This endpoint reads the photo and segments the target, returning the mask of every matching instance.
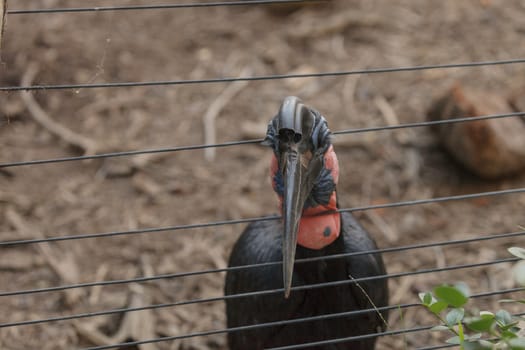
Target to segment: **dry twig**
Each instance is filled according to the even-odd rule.
[[[24,103],[34,120],[51,133],[72,146],[82,149],[84,154],[95,154],[99,152],[119,151],[123,149],[129,149],[133,147],[119,145],[113,146],[106,144],[101,144],[94,140],[73,131],[60,124],[51,118],[41,107],[30,92],[22,91],[21,96]],[[117,166],[107,170],[110,175],[119,176],[128,176],[133,174],[135,170],[143,169],[151,162],[170,155],[165,153],[158,154],[146,154],[133,157],[120,162],[116,161]],[[127,97],[97,103],[87,107],[80,112],[84,114],[94,112],[108,108],[112,103],[118,105],[131,102]],[[37,64],[31,64],[21,80],[21,85],[26,86],[31,84],[38,70]],[[144,119],[139,119],[137,123],[130,129],[127,139],[134,139],[136,134],[141,130],[144,124]]]
[[[352,9],[347,11],[337,13],[331,16],[324,21],[316,23],[315,27],[305,21],[304,25],[293,26],[288,35],[294,39],[308,39],[324,37],[343,32],[350,28],[358,28],[363,27],[365,28],[376,27],[384,25],[384,21],[380,16],[373,14],[362,15],[364,14]]]
[[[78,266],[73,256],[70,252],[62,253],[59,250],[47,243],[41,243],[36,245],[48,264],[55,272],[65,284],[75,284],[80,282],[80,275]],[[7,208],[5,215],[6,220],[16,229],[21,237],[29,238],[28,232],[32,233],[31,237],[44,238],[43,234],[14,209],[12,208]],[[79,289],[64,290],[67,305],[73,305],[79,301],[83,296],[83,291]]]
[[[393,294],[390,298],[390,304],[393,305],[399,304],[403,302],[404,299],[405,301],[406,296],[410,294],[410,291],[413,286],[413,280],[408,278],[404,278],[406,279],[401,279],[398,285],[397,285]]]
[[[394,109],[385,97],[381,95],[377,95],[374,99],[374,103],[381,113],[385,121],[388,126],[392,126],[399,125],[400,123],[399,119]],[[409,139],[409,133],[412,130],[403,129],[401,130],[397,130],[393,135],[396,141],[401,144],[406,144]]]
[[[112,336],[108,336],[98,329],[106,323],[111,322],[112,318],[108,318],[101,321],[96,319],[85,322],[75,321],[74,325],[80,335],[97,345],[107,345],[121,343],[129,339],[137,340],[152,339],[157,337],[155,330],[155,319],[151,310],[143,310],[145,311],[127,313],[123,318],[118,331]],[[145,292],[144,287],[138,284],[130,284],[131,294],[130,301],[127,307],[133,308],[146,306],[152,304],[147,292]],[[154,350],[158,348],[153,344],[142,344],[137,346],[141,350]]]
[[[391,226],[379,215],[373,211],[365,211],[365,213],[372,222],[374,226],[378,228],[384,236],[389,242],[394,242],[398,240],[399,238],[397,232],[391,228]]]
[[[91,292],[89,298],[89,303],[90,305],[94,305],[98,303],[100,299],[101,289],[102,291],[102,286],[98,285],[91,288]],[[109,271],[109,269],[108,265],[104,263],[98,268],[95,276],[95,280],[98,281],[104,281]]]
[[[113,336],[108,336],[99,330],[104,324],[112,321],[112,318],[107,318],[102,321],[95,319],[86,322],[76,321],[74,325],[80,335],[97,345],[106,345],[120,343],[129,339],[136,340],[152,339],[157,337],[155,330],[155,318],[152,310],[145,310],[138,312],[132,312],[125,314],[118,330]],[[142,285],[134,283],[130,285],[130,300],[127,307],[133,308],[146,306],[153,304],[150,295]],[[142,259],[144,275],[148,276],[153,273],[153,269],[146,259]],[[154,350],[158,348],[155,344],[140,344],[137,349],[144,350]]]
[[[30,92],[26,91],[21,91],[21,97],[34,120],[50,132],[71,145],[79,148],[83,150],[84,154],[95,154],[100,149],[96,142],[65,127],[54,120],[46,113],[34,98]],[[38,69],[36,64],[30,64],[22,79],[21,84],[23,86],[29,86],[32,82],[37,73]]]
[[[203,117],[204,131],[204,140],[205,144],[211,144],[216,143],[216,128],[215,121],[217,117],[230,100],[234,98],[248,83],[248,81],[235,81],[228,85],[215,100],[211,103]],[[205,159],[209,161],[213,161],[215,156],[216,151],[215,148],[207,148],[205,151]],[[249,68],[245,68],[241,71],[240,76],[248,76],[251,71]]]
[[[378,95],[374,98],[374,102],[384,118],[388,126],[391,126],[399,124],[399,120],[394,110],[390,104],[386,99],[386,98],[381,95]]]
[[[444,268],[446,265],[446,258],[442,248],[438,246],[433,248],[436,261],[436,268]]]

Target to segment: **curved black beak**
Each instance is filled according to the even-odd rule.
[[[302,165],[301,159],[302,155],[298,154],[293,150],[284,152],[283,156],[285,161],[284,168],[284,185],[283,208],[283,245],[282,249],[283,257],[283,276],[285,292],[285,297],[288,298],[291,288],[297,241],[297,235],[299,223],[301,217],[304,204],[311,188],[307,188],[305,180],[305,169]]]
[[[299,223],[305,202],[313,186],[313,182],[310,178],[308,166],[312,155],[305,149],[305,141],[302,134],[309,135],[311,130],[314,118],[310,111],[298,98],[288,97],[283,103],[279,112],[278,135],[280,143],[280,169],[282,173],[284,182],[283,204],[283,244],[282,248],[283,260],[283,277],[285,293],[285,298],[289,297],[291,289]]]

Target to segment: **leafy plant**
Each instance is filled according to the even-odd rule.
[[[433,331],[448,331],[452,336],[445,342],[459,345],[461,350],[484,350],[488,349],[499,350],[525,350],[525,338],[519,334],[521,329],[518,322],[525,319],[521,317],[511,315],[508,311],[502,309],[496,312],[486,311],[473,311],[465,308],[470,298],[469,288],[464,283],[454,285],[441,285],[434,288],[432,292],[420,293],[419,297],[423,306],[439,320],[441,324],[432,328]],[[522,259],[525,259],[525,248],[511,247],[508,252]],[[501,302],[516,302],[525,304],[525,300],[506,299]]]

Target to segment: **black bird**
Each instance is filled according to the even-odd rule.
[[[281,202],[283,220],[254,222],[248,226],[234,246],[229,261],[230,267],[281,261],[282,264],[229,271],[226,277],[225,295],[277,289],[283,288],[285,292],[226,299],[227,324],[229,328],[285,320],[385,306],[388,302],[388,291],[386,278],[362,282],[302,290],[291,290],[291,287],[386,274],[382,258],[379,254],[366,254],[294,263],[295,258],[299,259],[373,250],[377,249],[374,241],[350,213],[337,213],[336,186],[339,174],[338,163],[331,141],[331,133],[323,116],[316,110],[305,105],[296,97],[287,97],[282,104],[278,113],[269,123],[266,137],[263,143],[273,149],[274,155],[271,166],[272,185]],[[373,333],[385,329],[387,312],[373,312],[356,315],[230,332],[227,337],[231,350],[253,350],[320,341]],[[374,348],[376,337],[356,341],[309,347],[306,349],[339,349],[370,350]]]

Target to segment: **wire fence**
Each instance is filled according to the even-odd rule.
[[[36,85],[24,86],[4,86],[0,87],[0,91],[23,91],[56,90],[74,90],[85,89],[108,88],[124,88],[137,87],[183,85],[224,83],[230,83],[238,81],[258,81],[277,80],[297,78],[311,78],[332,77],[356,75],[369,74],[377,74],[407,72],[430,70],[460,68],[469,68],[487,66],[518,64],[525,63],[525,58],[517,58],[519,59],[498,60],[456,63],[414,66],[398,67],[386,67],[365,69],[310,73],[284,74],[238,77],[228,77],[201,79],[181,80],[123,82],[73,84]]]
[[[158,10],[175,9],[192,8],[215,7],[242,6],[267,5],[311,3],[313,4],[326,2],[330,0],[251,0],[249,1],[231,1],[227,2],[223,1],[196,3],[172,4],[144,5],[120,6],[105,6],[74,8],[59,8],[39,9],[17,10],[8,10],[7,14],[13,15],[30,14],[72,13],[89,12],[123,11],[138,10]]]
[[[0,324],[0,328],[28,325],[53,322],[84,318],[132,312],[195,304],[214,302],[265,295],[284,293],[284,288],[277,288],[279,289],[264,290],[206,298],[159,304],[137,307],[133,307],[78,314],[45,319],[24,321]],[[453,265],[440,268],[433,268],[383,275],[373,276],[314,284],[292,287],[291,291],[301,291],[321,288],[355,284],[368,281],[373,281],[418,275],[457,270],[488,266],[519,261],[519,258],[507,258],[490,261],[470,264]],[[355,315],[363,313],[373,312],[377,309],[381,310],[381,308],[371,308],[373,309],[358,310],[345,313],[346,316]],[[400,308],[400,305],[395,305],[391,308]]]
[[[10,162],[0,163],[0,168],[16,167],[23,166],[64,162],[85,160],[118,157],[157,153],[175,152],[197,150],[201,150],[209,148],[218,148],[234,146],[259,144],[264,139],[259,139],[233,141],[213,144],[181,146],[151,149],[144,149],[132,151],[127,151],[90,155],[49,159],[44,159],[16,162]],[[439,125],[451,124],[496,119],[525,116],[525,112],[508,113],[466,117],[458,116],[454,118],[443,120],[429,121],[372,127],[343,130],[333,132],[334,135],[344,135],[373,132],[395,130],[408,128],[429,127]]]
[[[190,271],[181,273],[169,274],[120,280],[106,281],[99,281],[77,284],[26,290],[8,291],[0,291],[0,297],[39,293],[45,292],[60,291],[71,289],[120,284],[154,281],[154,280],[187,277],[213,273],[244,270],[247,269],[274,266],[283,264],[279,261],[265,263],[232,267],[224,268],[202,270],[200,271]],[[508,238],[520,237],[524,235],[525,231],[517,231],[508,233],[479,236],[465,239],[451,240],[437,242],[408,245],[356,252],[330,255],[311,258],[297,259],[295,263],[299,264],[307,262],[336,259],[355,256],[371,254],[399,252],[418,249],[454,245],[494,240]]]
[[[108,232],[87,234],[82,234],[54,237],[30,239],[0,242],[0,247],[50,242],[53,242],[94,238],[110,237],[126,235],[133,235],[147,233],[156,233],[160,232],[182,230],[211,227],[227,225],[250,223],[260,221],[279,220],[282,216],[274,215],[260,217],[209,222],[196,224],[191,224],[133,230]],[[449,196],[436,198],[414,200],[358,207],[337,209],[335,212],[343,213],[344,212],[352,212],[388,208],[436,203],[457,200],[473,199],[477,198],[521,193],[525,192],[525,188],[518,188],[505,190],[476,193],[464,195]],[[317,215],[324,215],[332,213],[335,211],[325,211]]]
[[[116,88],[221,83],[229,83],[237,81],[255,81],[298,78],[313,78],[368,74],[382,74],[400,72],[516,64],[525,64],[525,58],[415,66],[379,68],[298,74],[291,74],[180,80],[129,82],[16,86],[0,86],[0,91],[8,92],[21,91],[45,91],[100,88]],[[242,331],[343,317],[388,310],[399,310],[418,307],[420,303],[406,303],[366,309],[229,328],[219,329],[86,348],[83,350],[95,350],[110,349]],[[0,248],[12,247],[43,243],[146,234],[230,225],[244,224],[259,221],[280,220],[279,215],[257,217],[121,231],[71,234],[67,235],[7,241],[0,241]],[[19,327],[125,313],[203,303],[221,302],[229,299],[244,298],[256,296],[283,293],[283,288],[187,300],[174,302],[106,310],[22,321],[0,323],[0,328]],[[75,289],[134,283],[140,283],[280,265],[280,260],[265,263],[242,266],[201,270],[117,280],[94,281],[85,283],[59,285],[50,287],[21,290],[0,290],[0,297],[10,297],[42,293],[49,293]],[[226,6],[237,6],[324,2],[320,0],[258,0],[254,1],[209,2],[205,3],[90,7],[35,9],[8,9],[7,15],[17,15],[88,12],[173,9]],[[131,156],[142,154],[201,150],[209,148],[238,147],[259,144],[263,139],[228,141],[221,143],[134,150],[81,156],[8,162],[0,163],[0,168],[21,167],[104,158]],[[297,264],[321,260],[338,259],[356,255],[397,253],[406,251],[456,245],[462,245],[524,236],[525,230],[506,233],[479,235],[468,238],[423,243],[296,260]],[[500,258],[493,260],[400,272],[377,276],[373,276],[292,287],[293,291],[321,288],[332,286],[347,285],[368,281],[390,279],[449,271],[476,268],[515,262],[518,258]],[[362,133],[393,131],[400,129],[427,127],[444,124],[467,123],[484,120],[523,117],[525,112],[516,112],[469,117],[457,116],[452,119],[350,129],[335,131],[334,135],[348,135]],[[354,212],[385,208],[393,208],[524,193],[525,187],[503,190],[396,202],[338,209],[337,212]],[[376,337],[383,337],[428,331],[433,325],[385,331],[343,338],[272,348],[272,350],[287,350],[342,343]],[[525,288],[510,288],[474,294],[471,298],[481,298],[521,292]],[[418,349],[423,350],[441,349],[456,346],[450,343]]]

